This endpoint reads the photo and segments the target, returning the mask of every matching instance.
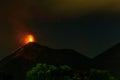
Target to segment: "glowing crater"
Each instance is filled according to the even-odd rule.
[[[25,44],[32,42],[35,42],[35,39],[33,35],[30,34],[26,36],[25,39]]]

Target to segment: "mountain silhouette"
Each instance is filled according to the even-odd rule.
[[[103,53],[97,56],[93,59],[93,63],[92,64],[93,66],[92,67],[100,69],[108,70],[109,71],[114,75],[120,79],[119,74],[120,76],[120,43],[116,45],[111,48]]]
[[[91,60],[91,59],[71,49],[55,49],[49,48],[45,46],[42,46],[37,43],[33,42],[29,43],[25,45],[17,50],[12,54],[6,57],[2,60],[0,62],[0,72],[1,72],[15,76],[15,79],[19,80],[23,80],[25,79],[25,75],[27,71],[31,69],[32,67],[36,66],[37,63],[41,63],[52,64],[57,66],[58,65],[68,65],[75,69],[86,70],[90,68],[89,65],[89,64]]]

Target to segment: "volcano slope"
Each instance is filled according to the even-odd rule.
[[[118,78],[120,79],[120,43],[118,44],[117,44],[103,53],[95,57],[92,62],[92,67],[99,69],[103,69],[108,71]]]
[[[18,49],[12,54],[6,57],[2,60],[0,62],[0,72],[2,73],[9,74],[15,77],[15,80],[24,80],[25,78],[26,72],[29,70],[38,63],[43,63],[55,65],[57,66],[58,65],[68,65],[73,68],[79,70],[84,71],[90,68],[90,63],[91,59],[71,49],[52,49],[45,46],[42,46],[37,43],[33,42],[29,43]]]

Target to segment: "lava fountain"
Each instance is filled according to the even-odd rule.
[[[31,34],[30,34],[26,36],[24,42],[26,44],[30,43],[31,42],[35,42],[35,39],[33,35]]]

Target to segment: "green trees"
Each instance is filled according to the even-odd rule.
[[[92,69],[87,72],[81,76],[79,73],[80,72],[76,72],[72,70],[69,66],[65,65],[58,66],[43,64],[37,64],[36,66],[31,69],[31,70],[27,72],[26,76],[27,80],[116,80],[118,79],[114,79],[116,78],[112,76],[109,72],[104,70]]]
[[[75,75],[75,77],[73,73],[72,75],[72,70],[69,66],[65,65],[59,66],[50,65],[42,64],[38,64],[34,67],[29,71],[28,71],[26,76],[27,78],[27,80],[82,80],[80,78]]]
[[[89,80],[118,80],[113,76],[108,72],[109,71],[96,69],[93,69],[89,70],[86,74],[88,75],[84,77],[86,78],[84,79]]]
[[[52,65],[41,64],[37,64],[35,68],[34,66],[30,71],[27,72],[27,79],[30,80],[50,80],[51,79],[51,75],[56,69],[56,67]]]

